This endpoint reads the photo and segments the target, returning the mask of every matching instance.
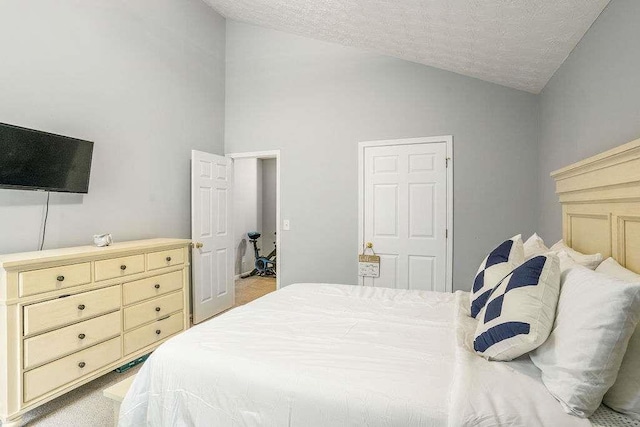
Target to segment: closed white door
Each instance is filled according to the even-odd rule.
[[[447,146],[444,142],[364,147],[363,171],[364,175],[363,201],[363,239],[361,249],[368,242],[372,242],[375,253],[381,257],[379,278],[364,278],[363,284],[368,286],[439,291],[447,291]]]
[[[209,153],[192,150],[192,219],[192,239],[194,243],[192,259],[192,299],[193,323],[197,324],[233,306],[235,295],[233,267],[234,254],[232,202],[233,174],[231,159]]]

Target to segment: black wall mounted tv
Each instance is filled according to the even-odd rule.
[[[88,189],[93,149],[93,142],[53,134],[6,124],[0,123],[0,188],[77,193],[87,193]]]

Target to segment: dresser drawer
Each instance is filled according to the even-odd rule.
[[[67,354],[73,353],[92,346],[98,343],[119,335],[121,328],[121,311],[112,313],[66,327],[28,339],[24,341],[24,370],[49,362]]]
[[[23,319],[25,336],[84,320],[107,312],[118,310],[121,304],[120,286],[113,286],[107,288],[83,293],[31,305],[25,306]]]
[[[98,281],[116,278],[144,272],[145,268],[144,259],[144,254],[98,261],[95,262],[95,280]]]
[[[25,373],[24,376],[24,401],[27,402],[36,398],[100,369],[105,366],[116,361],[121,358],[121,338],[118,337],[97,345],[86,349]]]
[[[178,290],[183,288],[183,270],[174,272],[126,283],[123,286],[123,304],[127,305]]]
[[[184,317],[183,312],[178,312],[163,320],[159,320],[150,324],[131,331],[124,334],[124,353],[127,355],[166,338],[184,329]]]
[[[90,263],[75,264],[23,272],[19,273],[19,290],[20,296],[27,296],[71,287],[86,284],[91,282],[91,274]]]
[[[151,321],[155,320],[169,314],[182,310],[184,305],[183,291],[155,298],[151,300],[129,307],[124,310],[124,329],[129,330]]]
[[[184,253],[183,249],[172,249],[174,250],[169,250],[151,253],[147,254],[147,261],[148,269],[151,270],[168,267],[171,266],[184,264]]]

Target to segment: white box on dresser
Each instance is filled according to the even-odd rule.
[[[118,243],[105,247],[86,246],[0,256],[0,418],[5,426],[20,426],[22,414],[153,350],[167,339],[189,327],[189,292],[190,288],[189,259],[190,239],[150,239]]]

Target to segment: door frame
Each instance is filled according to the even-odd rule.
[[[406,139],[380,140],[359,142],[358,147],[358,253],[362,253],[364,249],[364,182],[365,178],[364,163],[365,148],[370,147],[401,145],[432,143],[446,143],[446,159],[447,163],[446,180],[446,195],[447,199],[446,210],[446,227],[448,231],[446,241],[446,279],[445,288],[447,292],[453,292],[453,238],[454,234],[453,223],[453,135],[445,135],[443,136],[410,138]],[[358,285],[364,285],[363,277],[358,277]]]
[[[283,264],[281,246],[281,192],[280,181],[281,168],[280,149],[274,150],[248,152],[244,152],[228,153],[224,156],[233,159],[231,160],[252,158],[261,159],[276,159],[276,243],[276,261],[277,259],[276,289],[280,289],[281,285],[281,273]],[[234,248],[234,260],[236,256],[236,248]]]

